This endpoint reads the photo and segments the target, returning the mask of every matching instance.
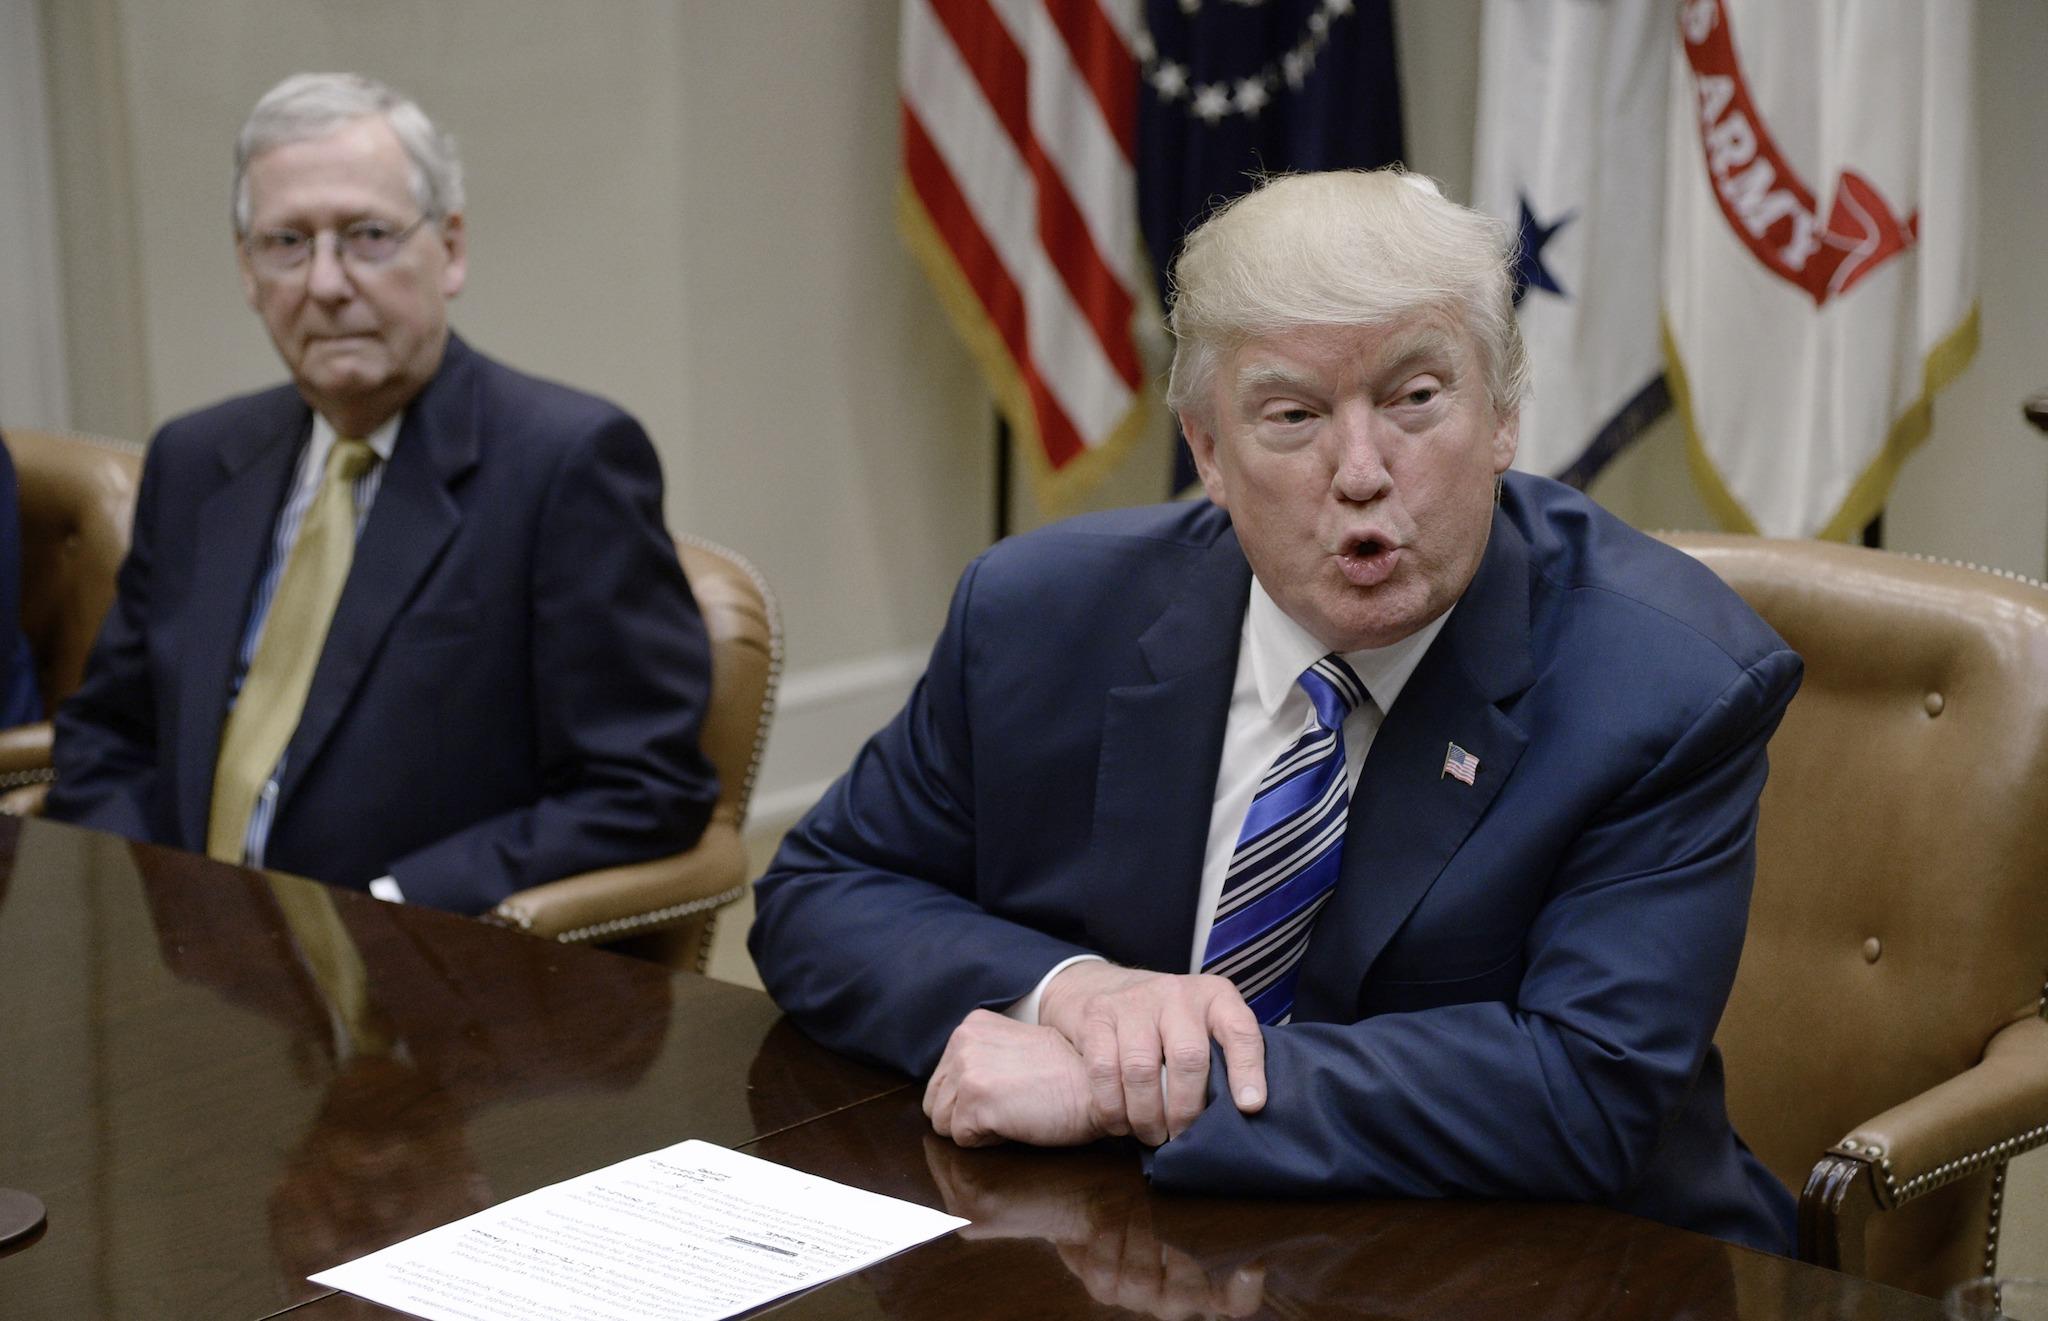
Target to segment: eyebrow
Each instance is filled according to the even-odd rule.
[[[1411,336],[1395,342],[1394,351],[1379,374],[1383,381],[1405,377],[1424,365],[1441,364],[1448,376],[1461,364],[1456,339],[1438,329],[1431,328],[1416,332]]]
[[[1238,374],[1235,387],[1239,393],[1255,391],[1278,390],[1285,392],[1295,392],[1307,387],[1308,381],[1304,374],[1279,365],[1266,364],[1249,367]]]
[[[1454,337],[1437,328],[1430,327],[1414,331],[1392,342],[1392,352],[1374,374],[1382,382],[1404,378],[1422,366],[1441,364],[1447,377],[1461,365],[1457,342]],[[1313,383],[1307,374],[1287,366],[1269,363],[1253,363],[1238,374],[1234,387],[1240,395],[1267,391],[1296,392],[1308,389]]]

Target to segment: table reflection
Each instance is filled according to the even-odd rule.
[[[965,1150],[928,1133],[922,1141],[926,1165],[946,1210],[977,1222],[960,1235],[970,1241],[1032,1237],[1046,1241],[1092,1300],[1139,1315],[1161,1318],[1292,1316],[1554,1321],[1592,1317],[1726,1317],[1740,1315],[1730,1254],[1723,1245],[1588,1208],[1466,1202],[1251,1202],[1151,1194],[1133,1156],[1107,1149],[1047,1160],[1042,1152]],[[1686,1250],[1674,1261],[1673,1242]]]
[[[487,976],[395,906],[294,879],[246,874],[211,876],[207,885],[182,883],[144,872],[141,884],[164,964],[179,979],[199,985],[286,1030],[294,1072],[321,1097],[310,1126],[286,1157],[268,1206],[271,1243],[282,1275],[294,1279],[482,1209],[500,1199],[465,1138],[471,1116],[504,1100],[583,1090],[624,1090],[638,1081],[662,1047],[671,1006],[632,965],[609,959],[559,959],[556,948],[535,939],[493,960]],[[612,1002],[632,1012],[592,1016],[589,1008]]]
[[[1036,1239],[1052,1244],[1060,1261],[1095,1301],[1168,1321],[1199,1317],[1245,1318],[1254,1315],[1265,1297],[1265,1266],[1255,1258],[1232,1261],[1232,1253],[1208,1263],[1161,1238],[1156,1213],[1171,1213],[1171,1203],[1150,1197],[1141,1176],[1128,1166],[1073,1159],[1039,1166],[1030,1172],[995,1162],[928,1132],[922,1141],[926,1163],[947,1212],[975,1222],[958,1232],[965,1240]]]
[[[1149,1189],[1137,1144],[1117,1140],[1065,1151],[1009,1146],[966,1150],[932,1134],[911,1089],[752,1143],[756,1155],[946,1211],[975,1222],[958,1233],[867,1270],[852,1290],[828,1289],[784,1305],[791,1317],[874,1315],[905,1318],[1066,1316],[1410,1318],[1414,1321],[1578,1321],[1582,1318],[1785,1318],[1900,1315],[1880,1300],[1859,1297],[1846,1313],[1832,1276],[1709,1238],[1589,1206],[1448,1200],[1248,1199],[1159,1194]],[[874,1309],[847,1305],[864,1294]]]

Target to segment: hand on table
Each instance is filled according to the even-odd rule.
[[[936,1132],[963,1146],[983,1146],[1009,1140],[1040,1146],[1082,1145],[1107,1134],[1092,1121],[1087,1080],[1079,1053],[1050,1027],[1027,1025],[985,1010],[975,1010],[953,1032],[926,1089],[922,1105]]]
[[[1259,1023],[1229,979],[1211,975],[1173,975],[1133,970],[1097,960],[1071,964],[1048,982],[1039,1003],[1039,1022],[1053,1029],[1080,1054],[1093,1126],[1106,1135],[1131,1134],[1149,1145],[1159,1145],[1189,1127],[1205,1105],[1212,1038],[1222,1047],[1231,1096],[1241,1112],[1255,1112],[1265,1104],[1264,1043]]]

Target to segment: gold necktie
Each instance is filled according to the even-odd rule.
[[[259,644],[223,730],[215,774],[207,842],[208,855],[239,864],[253,809],[296,728],[339,595],[348,575],[355,539],[354,483],[378,457],[364,440],[337,438],[328,456],[320,488],[303,520],[268,613]]]

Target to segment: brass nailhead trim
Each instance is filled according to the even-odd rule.
[[[2002,1209],[2002,1192],[2006,1174],[2005,1166],[1997,1169],[1991,1191],[1990,1212],[1988,1221],[1985,1252],[1982,1265],[1982,1273],[1987,1276],[1995,1275]]]
[[[747,892],[748,884],[743,884],[715,895],[635,915],[563,931],[554,938],[564,943],[597,942],[668,924],[676,920],[735,902]]]
[[[722,556],[736,563],[749,578],[762,598],[764,610],[770,626],[769,663],[762,714],[737,804],[736,825],[743,833],[751,796],[775,709],[784,657],[783,634],[778,600],[764,577],[750,559],[727,547],[691,533],[679,533],[673,539]]]
[[[1913,552],[1887,551],[1887,553],[1922,562],[1972,570],[2048,591],[2048,583],[2014,571],[1986,566],[1971,562]]]
[[[1891,1159],[1885,1156],[1878,1165],[1879,1175],[1893,1201],[1904,1201],[1993,1165],[2002,1165],[2012,1157],[2048,1142],[2048,1123],[1993,1144],[1989,1147],[1951,1159],[1901,1183],[1894,1178]],[[1877,1146],[1869,1146],[1864,1150],[1875,1158],[1881,1151]]]
[[[42,434],[128,457],[139,459],[146,453],[146,443],[122,437],[110,436],[61,428],[18,428],[25,431],[34,430]]]

